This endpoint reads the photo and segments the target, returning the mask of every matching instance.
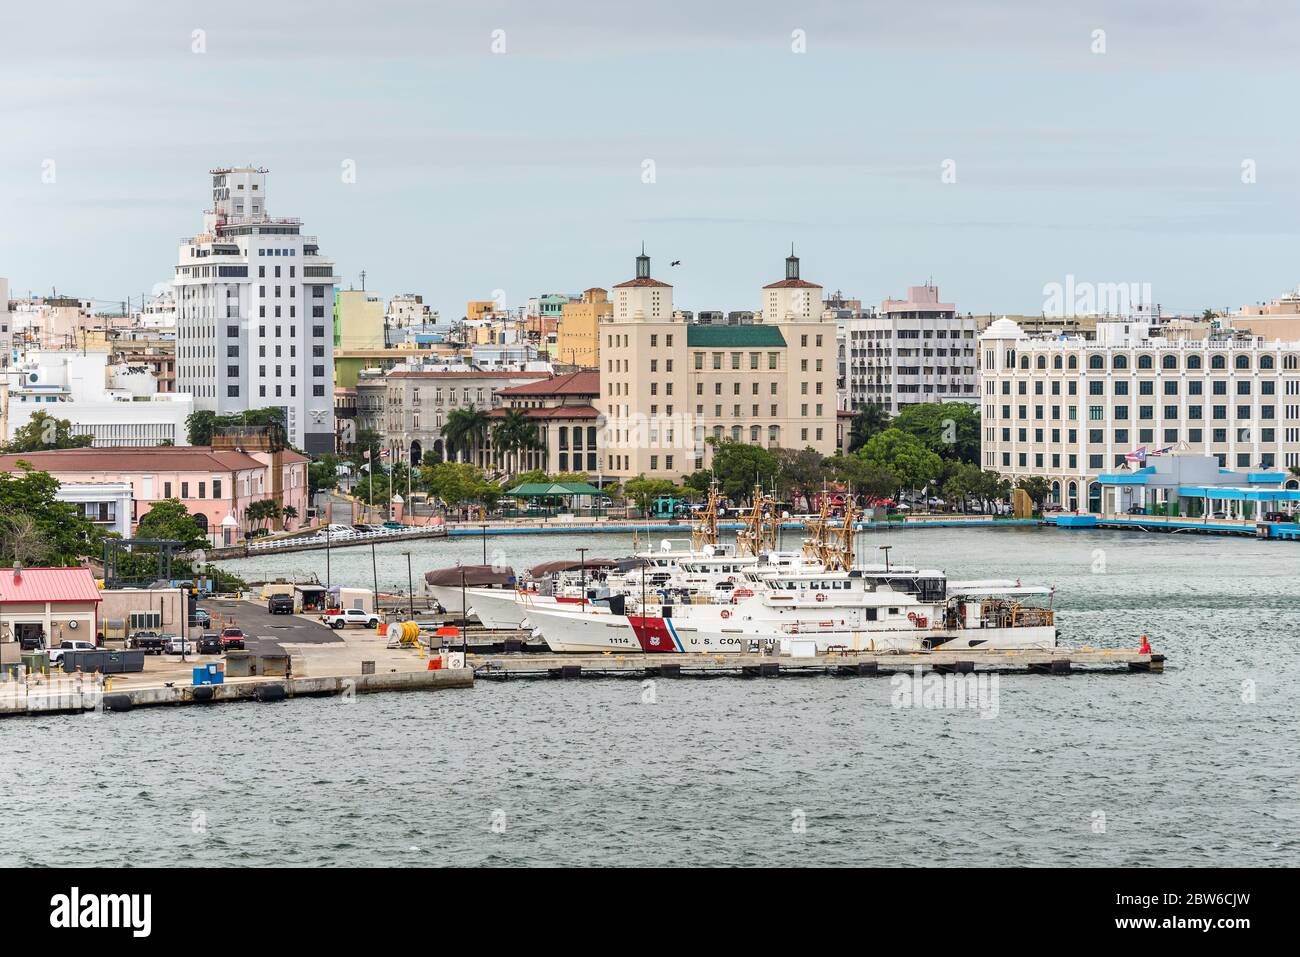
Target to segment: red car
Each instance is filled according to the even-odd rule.
[[[233,626],[226,626],[221,633],[221,645],[223,650],[240,649],[245,649],[244,633],[239,627]]]

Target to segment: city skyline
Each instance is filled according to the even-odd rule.
[[[1038,313],[1053,282],[1143,282],[1168,312],[1233,307],[1278,295],[1300,281],[1279,225],[1295,207],[1297,137],[1275,122],[1278,82],[1294,69],[1281,54],[1293,11],[1257,12],[1248,30],[1210,4],[1181,4],[1174,19],[1103,3],[1085,13],[1046,14],[1010,1],[971,11],[945,3],[926,16],[880,5],[792,12],[771,4],[613,9],[577,4],[548,17],[517,4],[421,11],[342,7],[323,25],[299,3],[212,23],[203,8],[183,4],[147,15],[96,11],[68,20],[57,3],[13,13],[13,36],[25,37],[0,66],[7,89],[0,157],[0,209],[7,223],[0,254],[13,294],[60,292],[116,302],[166,280],[176,238],[190,229],[211,168],[252,162],[270,168],[276,209],[300,215],[329,240],[343,284],[387,295],[416,291],[448,320],[499,288],[513,307],[538,294],[619,283],[642,240],[683,309],[754,309],[753,290],[794,242],[810,276],[871,304],[932,278],[963,313]],[[1213,143],[1187,134],[1213,123]]]

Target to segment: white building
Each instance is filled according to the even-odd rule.
[[[873,402],[895,415],[908,404],[956,401],[977,403],[976,318],[957,314],[954,304],[940,302],[936,285],[909,287],[907,300],[884,299],[878,313],[838,321],[846,366],[842,388],[842,405],[854,409]]]
[[[73,505],[80,516],[97,525],[107,532],[116,532],[124,538],[130,538],[134,511],[133,486],[128,482],[61,482],[55,500]]]
[[[9,287],[7,278],[0,277],[0,368],[6,367],[11,364],[14,358],[13,353],[13,343],[12,316],[9,306]]]
[[[4,440],[11,441],[17,431],[27,425],[38,411],[70,422],[73,434],[91,434],[94,447],[126,446],[145,447],[168,443],[179,446],[188,444],[186,420],[195,407],[191,397],[184,394],[160,394],[152,368],[146,365],[110,364],[108,353],[50,350],[28,352],[18,364],[7,369],[1,386]]]
[[[176,270],[177,320],[177,390],[193,396],[196,407],[224,415],[256,408],[279,407],[285,410],[289,443],[314,454],[334,449],[332,309],[337,278],[333,262],[320,255],[316,237],[303,235],[299,218],[272,218],[267,211],[266,169],[246,167],[212,170],[213,209],[205,213],[202,233],[181,241]]]
[[[1096,342],[1077,338],[1030,339],[1014,321],[1004,318],[992,323],[980,337],[983,466],[1011,478],[1041,476],[1050,481],[1053,499],[1068,509],[1099,510],[1102,502],[1098,476],[1126,467],[1126,456],[1173,450],[1214,455],[1221,466],[1250,473],[1300,465],[1300,343],[1226,334],[1204,339],[1170,339],[1144,321],[1112,320],[1099,322]]]

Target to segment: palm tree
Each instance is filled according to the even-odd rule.
[[[289,527],[288,524],[291,520],[296,520],[298,517],[298,512],[295,506],[287,505],[282,508],[281,514],[286,524],[286,529]]]
[[[520,454],[524,451],[541,448],[536,425],[521,409],[509,409],[492,430],[492,444],[504,457],[515,456],[514,469],[508,468],[506,461],[502,463],[512,475],[519,471]]]
[[[890,416],[887,410],[879,404],[870,402],[856,410],[855,416],[851,421],[850,432],[849,451],[853,452],[860,448],[875,435],[887,429]]]
[[[458,452],[464,453],[463,460],[468,460],[472,452],[483,445],[487,439],[489,419],[486,411],[468,408],[459,408],[451,411],[441,430],[449,457]]]

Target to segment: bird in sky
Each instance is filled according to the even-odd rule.
[[[670,267],[674,267],[680,265],[682,261],[678,260],[677,260],[670,263]]]

